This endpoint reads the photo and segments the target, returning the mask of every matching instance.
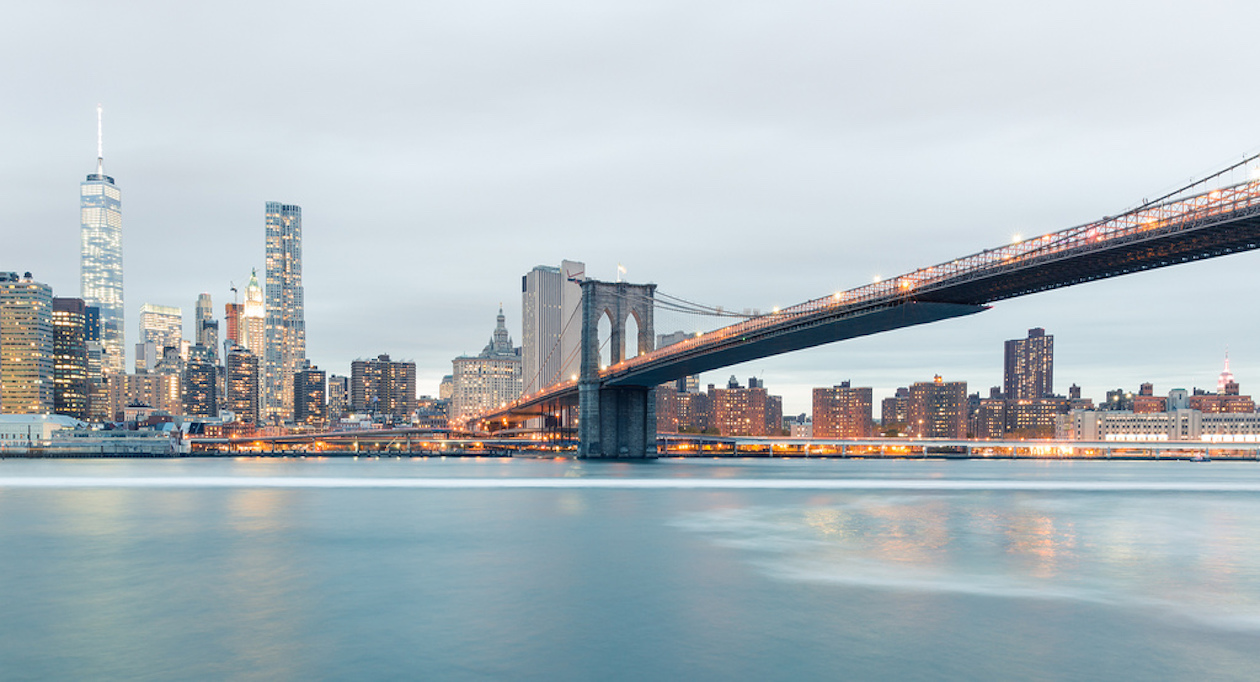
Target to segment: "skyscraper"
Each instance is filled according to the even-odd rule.
[[[580,317],[581,289],[579,282],[584,278],[584,263],[564,260],[559,268],[539,265],[522,277],[522,381],[524,394],[531,394],[567,379],[578,372],[581,321]]]
[[[327,422],[328,415],[326,397],[326,373],[316,367],[307,367],[297,370],[294,379],[294,424],[315,427],[323,427]]]
[[[200,352],[194,353],[184,368],[183,387],[184,413],[192,416],[215,417],[218,413],[217,378],[218,371],[216,365],[209,361],[210,350],[198,344],[195,348]]]
[[[218,365],[218,338],[219,327],[218,322],[214,318],[213,306],[210,294],[202,293],[198,297],[195,309],[194,328],[194,343],[205,347],[211,354],[210,363]]]
[[[164,356],[166,348],[175,348],[177,352],[182,351],[182,312],[180,308],[146,303],[141,307],[139,323],[139,338],[136,349],[135,364],[136,373],[151,372]]]
[[[392,362],[388,354],[383,354],[374,359],[352,361],[350,388],[350,406],[353,411],[378,415],[392,415],[396,420],[408,418],[415,408],[416,400],[416,363],[407,361]]]
[[[237,421],[256,425],[258,421],[259,385],[259,370],[257,358],[246,347],[234,346],[227,351],[225,359],[225,387],[224,406],[235,414]]]
[[[1039,399],[1053,394],[1053,335],[1046,335],[1043,328],[1029,329],[1028,338],[1005,341],[1004,397],[1008,400]]]
[[[52,295],[50,286],[33,280],[29,272],[20,277],[15,273],[0,273],[0,413],[13,414],[46,414],[52,412],[54,405],[54,337],[52,325]]]
[[[266,207],[266,245],[265,343],[262,373],[263,418],[269,423],[293,420],[293,386],[294,375],[305,358],[305,334],[303,288],[301,274],[301,207],[268,201]]]
[[[327,382],[327,415],[329,420],[334,423],[347,415],[350,407],[350,377],[338,375],[329,375]]]
[[[83,420],[88,419],[89,384],[88,375],[88,352],[85,328],[85,307],[81,298],[53,298],[52,319],[54,347],[54,412]]]
[[[101,109],[98,105],[98,160],[96,172],[88,175],[80,187],[81,209],[81,296],[86,305],[99,307],[100,313],[103,372],[119,374],[125,371],[125,342],[123,280],[123,262],[121,220],[121,193],[113,178],[103,173],[103,147],[101,131]]]

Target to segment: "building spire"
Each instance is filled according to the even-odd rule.
[[[99,102],[97,106],[98,130],[98,162],[97,175],[103,175],[103,137],[102,114],[102,106]]]

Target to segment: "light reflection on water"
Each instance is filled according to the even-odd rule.
[[[1100,497],[1088,494],[1041,496],[1025,494],[887,495],[868,493],[855,498],[840,495],[805,508],[753,506],[703,511],[673,521],[675,526],[744,552],[764,573],[779,579],[883,589],[1040,599],[1066,599],[1153,610],[1221,628],[1260,631],[1260,501],[1247,497],[1223,500],[1209,496],[1157,497],[1129,495]]]
[[[518,480],[522,478],[766,481],[811,479],[874,480],[1260,483],[1255,466],[1048,465],[1044,463],[792,462],[747,461],[627,463],[427,460],[98,462],[0,462],[0,601],[6,633],[0,640],[0,677],[7,679],[380,679],[688,679],[1144,677],[1247,679],[1260,661],[1260,498],[1251,493],[1026,491],[990,488],[948,490],[610,489],[219,487],[18,488],[2,482],[20,476],[326,477]]]

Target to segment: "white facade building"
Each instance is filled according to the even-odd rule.
[[[520,396],[522,383],[521,368],[521,349],[513,347],[505,325],[505,316],[500,308],[495,331],[490,342],[478,356],[461,356],[453,360],[453,375],[450,420],[452,428],[464,428],[468,420],[483,412],[495,408]]]
[[[1091,441],[1135,441],[1260,442],[1260,413],[1206,413],[1190,409],[1176,409],[1165,412],[1137,413],[1129,411],[1109,411],[1075,410],[1059,417],[1056,437],[1066,440]]]
[[[532,394],[570,378],[578,372],[581,331],[581,287],[579,283],[585,276],[583,263],[565,260],[560,267],[538,266],[522,277],[522,394]]]

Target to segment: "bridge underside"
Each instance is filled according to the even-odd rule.
[[[784,353],[834,342],[981,312],[987,308],[982,305],[934,302],[915,302],[911,301],[826,320],[803,321],[799,327],[781,328],[756,337],[731,337],[725,347],[710,349],[691,357],[681,357],[675,362],[653,366],[644,370],[610,378],[603,382],[608,386],[654,386],[686,376]]]

